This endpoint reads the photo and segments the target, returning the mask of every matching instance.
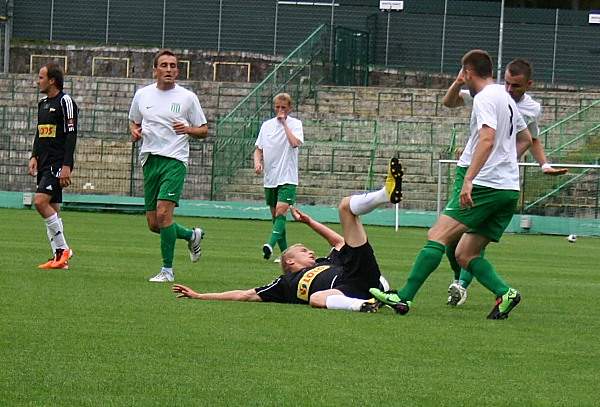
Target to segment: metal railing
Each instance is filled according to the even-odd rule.
[[[257,135],[262,121],[271,116],[272,100],[273,96],[281,92],[289,93],[296,105],[300,105],[306,97],[315,91],[318,84],[327,77],[330,28],[326,25],[321,25],[301,44],[288,56],[258,85],[233,109],[223,118],[219,122],[217,126],[216,137],[213,153],[213,162],[211,186],[211,199],[216,199],[220,189],[224,186],[235,171],[242,166],[244,158]]]

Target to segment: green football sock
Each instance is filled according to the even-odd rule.
[[[283,233],[279,239],[277,243],[279,247],[281,252],[282,252],[287,249],[288,246],[286,236],[286,230],[284,230]]]
[[[163,263],[163,267],[168,268],[173,268],[173,260],[174,256],[175,244],[177,238],[176,227],[173,225],[165,228],[160,228],[160,237],[161,251]]]
[[[271,236],[268,242],[272,249],[274,247],[281,237],[285,235],[286,225],[286,215],[278,215],[275,219]]]
[[[496,272],[495,269],[491,263],[482,257],[478,257],[470,261],[467,269],[483,286],[494,293],[497,298],[504,294],[509,290],[509,286],[504,282]]]
[[[402,289],[398,291],[398,296],[403,300],[412,301],[421,286],[432,272],[438,267],[445,253],[445,247],[440,243],[432,241],[428,241],[424,247],[419,253],[409,275],[406,283]]]
[[[469,286],[472,281],[474,277],[470,272],[464,269],[461,269],[459,278],[458,279],[458,284],[465,288]],[[486,249],[484,248],[480,253],[479,257],[484,258]]]
[[[445,251],[447,257],[449,261],[451,269],[453,270],[454,276],[454,280],[459,280],[461,272],[461,268],[456,259],[455,254],[456,247],[454,246],[446,246]]]
[[[193,234],[193,230],[191,229],[186,228],[176,223],[173,223],[174,228],[175,226],[177,240],[178,239],[183,239],[189,241],[191,238]]]

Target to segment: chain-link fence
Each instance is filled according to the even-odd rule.
[[[344,26],[356,31],[365,30],[369,36],[369,64],[403,66],[411,70],[454,71],[464,53],[473,48],[484,49],[491,53],[500,67],[516,57],[528,58],[535,64],[538,81],[569,84],[575,86],[596,86],[600,81],[600,29],[588,25],[588,13],[584,11],[508,8],[501,9],[501,2],[430,0],[407,0],[403,12],[381,13],[376,0],[338,0],[318,2],[271,0],[192,0],[184,2],[173,0],[145,0],[53,1],[21,0],[14,5],[13,38],[20,40],[180,48],[226,52],[249,52],[270,55],[287,55],[305,38],[321,24]],[[334,49],[333,39],[330,48],[330,59]]]

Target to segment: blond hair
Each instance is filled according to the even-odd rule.
[[[279,93],[273,97],[273,101],[274,103],[279,100],[287,102],[291,107],[292,103],[292,99],[290,95],[286,93]]]
[[[285,274],[292,272],[289,265],[286,260],[294,256],[294,255],[296,251],[299,247],[306,247],[302,244],[298,243],[289,247],[282,252],[280,258],[280,267],[284,275]]]

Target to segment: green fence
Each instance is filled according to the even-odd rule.
[[[522,213],[543,214],[557,216],[581,216],[581,212],[586,212],[595,218],[599,217],[600,185],[600,175],[598,170],[600,162],[600,99],[586,107],[542,131],[539,138],[544,141],[548,160],[560,168],[560,163],[575,164],[570,166],[567,174],[557,177],[551,177],[544,175],[535,167],[526,167],[523,172],[523,190]]]

